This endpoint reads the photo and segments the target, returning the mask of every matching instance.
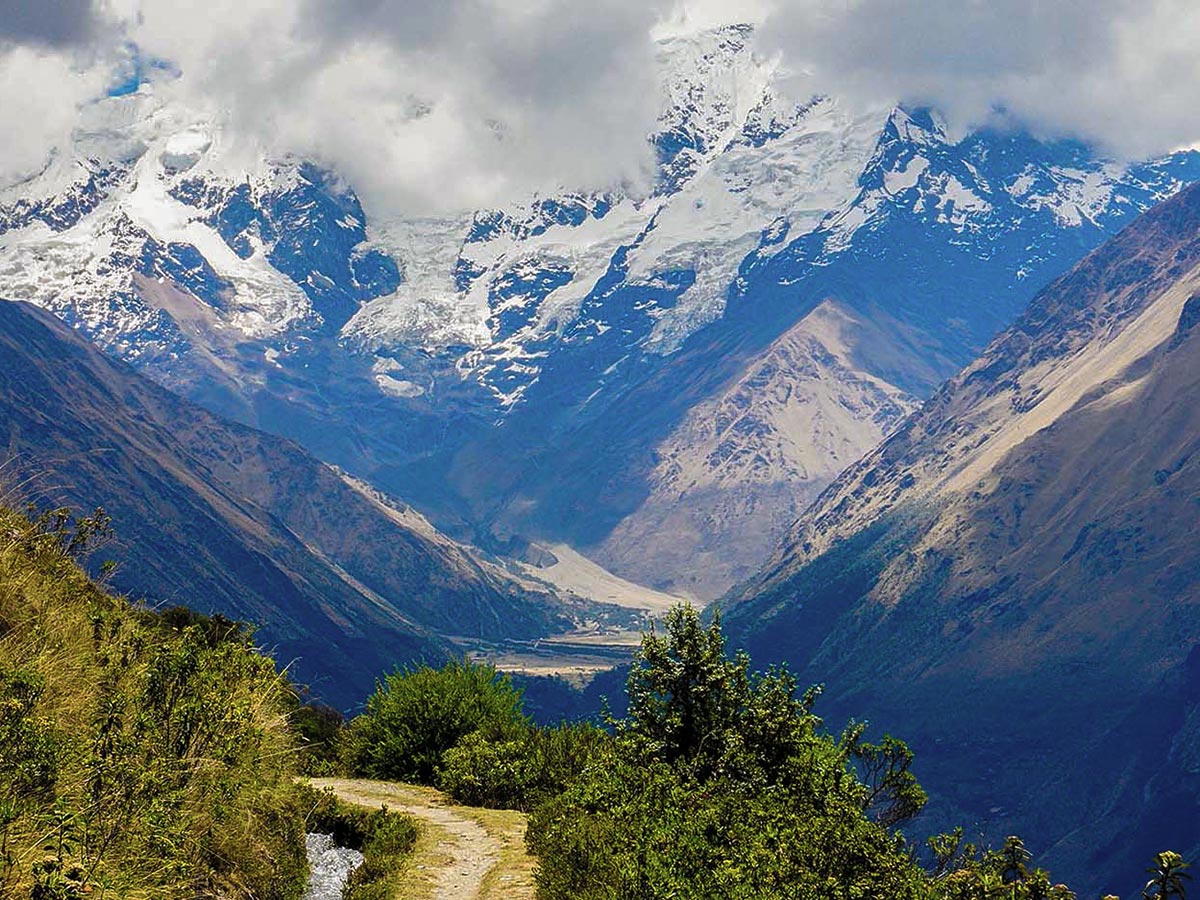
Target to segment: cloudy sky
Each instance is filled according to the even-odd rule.
[[[961,130],[996,118],[996,110],[1042,134],[1082,137],[1118,155],[1144,156],[1200,142],[1200,4],[1188,0],[639,0],[0,0],[0,179],[36,168],[71,132],[79,107],[102,95],[133,43],[146,55],[171,61],[182,75],[157,87],[220,119],[250,147],[312,156],[331,164],[380,205],[424,211],[479,205],[553,186],[605,187],[644,180],[649,162],[645,139],[658,111],[654,66],[654,35],[736,19],[757,21],[760,52],[780,58],[795,91],[833,93],[850,103],[905,102],[935,105]]]

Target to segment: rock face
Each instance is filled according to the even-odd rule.
[[[644,584],[656,584],[665,572],[673,574],[669,586],[706,600],[726,589],[728,577],[748,578],[769,554],[782,534],[825,484],[861,455],[863,447],[874,445],[919,404],[913,397],[854,366],[851,349],[859,344],[864,322],[829,300],[769,346],[727,391],[690,409],[682,423],[657,448],[659,460],[649,477],[650,494],[637,510],[622,520],[596,551],[600,561]],[[649,544],[656,549],[651,557],[644,550]]]
[[[501,568],[437,533],[421,516],[333,470],[291,442],[221,420],[107,358],[49,315],[23,304],[0,302],[0,454],[11,503],[28,498],[40,506],[65,504],[83,512],[102,505],[112,517],[119,542],[102,553],[118,561],[114,586],[155,605],[180,603],[254,622],[267,645],[322,697],[347,705],[362,699],[380,673],[419,657],[438,659],[451,652],[442,635],[482,638],[538,637],[569,624],[568,610],[547,591],[512,578]]]
[[[937,790],[932,816],[937,823],[978,821],[994,836],[1020,832],[1080,892],[1129,891],[1153,849],[1168,846],[1200,850],[1200,775],[1195,752],[1200,711],[1200,415],[1194,399],[1200,386],[1200,341],[1194,328],[1200,283],[1200,188],[1193,187],[1149,212],[1040,293],[1022,316],[877,448],[844,472],[800,518],[766,569],[727,598],[726,626],[759,660],[788,659],[812,680],[828,681],[834,715],[870,716],[914,741],[926,780]]]
[[[248,170],[235,138],[210,121],[156,97],[153,85],[93,105],[71,153],[56,158],[39,177],[0,192],[0,294],[47,307],[111,353],[212,410],[297,440],[312,452],[414,502],[456,536],[515,551],[531,539],[565,542],[658,587],[712,598],[751,569],[782,534],[787,514],[822,488],[841,462],[868,449],[913,398],[923,399],[1009,323],[1037,289],[1142,210],[1200,176],[1200,154],[1185,153],[1129,167],[1100,158],[1084,146],[992,131],[952,138],[934,114],[919,109],[853,109],[828,95],[789,97],[772,62],[754,53],[752,28],[738,26],[661,39],[662,113],[651,142],[659,163],[655,185],[638,196],[570,190],[456,217],[414,218],[373,211],[336,175],[295,159],[262,159]],[[820,377],[790,378],[783,356],[798,353],[798,365],[821,367]],[[762,408],[745,413],[748,392],[766,378],[772,386]],[[738,426],[706,435],[701,420],[710,415]],[[849,324],[828,337],[830,309]],[[685,506],[674,519],[664,506],[686,493]],[[824,409],[810,438],[798,424]]]

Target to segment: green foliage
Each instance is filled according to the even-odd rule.
[[[396,887],[401,883],[418,836],[417,828],[412,819],[391,813],[385,807],[371,813],[366,822],[366,839],[362,845],[363,862],[351,875],[343,894],[344,900],[389,900],[395,895]]]
[[[979,851],[977,847],[963,841],[962,828],[951,833],[935,836],[927,842],[936,862],[929,879],[929,897],[933,900],[990,900],[995,897],[1004,900],[1075,900],[1075,894],[1063,884],[1053,884],[1047,871],[1032,866],[1032,855],[1018,836],[1008,836],[1000,850]]]
[[[292,749],[282,702],[286,687],[270,660],[254,652],[245,627],[223,620],[172,613],[162,617],[134,610],[90,581],[71,558],[107,532],[107,519],[100,511],[72,527],[62,510],[31,521],[0,510],[0,896],[60,898],[109,893],[134,898],[251,897],[284,900],[301,894],[305,873],[303,816],[291,778]]]
[[[749,657],[743,653],[728,659],[719,620],[704,629],[694,608],[680,605],[668,613],[666,635],[660,637],[652,630],[644,639],[628,681],[629,717],[616,724],[619,736],[641,757],[656,759],[688,771],[701,780],[720,775],[744,780],[769,779],[781,771],[784,763],[812,740],[818,721],[810,712],[819,688],[797,697],[795,679],[785,670],[772,670],[765,674],[749,672]]]
[[[1177,852],[1168,850],[1156,854],[1153,866],[1146,871],[1152,874],[1142,893],[1144,900],[1169,900],[1176,897],[1182,900],[1186,897],[1186,886],[1183,881],[1191,879],[1191,875],[1183,871],[1191,866]]]
[[[52,796],[57,770],[58,744],[50,722],[37,715],[37,705],[44,692],[43,680],[31,672],[11,669],[0,660],[0,784],[5,785],[1,802],[7,804],[1,808],[10,809],[23,800],[40,800]]]
[[[337,710],[322,703],[312,701],[304,702],[299,694],[295,694],[289,718],[297,741],[300,768],[303,774],[316,777],[335,775],[341,771],[342,737],[345,717]]]
[[[887,734],[878,746],[861,740],[866,726],[856,723],[842,735],[841,746],[848,748],[859,778],[867,791],[864,808],[869,816],[885,828],[890,828],[916,815],[926,803],[928,797],[911,771],[914,755],[907,745]]]
[[[466,736],[478,732],[490,740],[516,740],[529,726],[522,710],[521,695],[508,676],[499,674],[493,666],[476,664],[464,659],[437,670],[428,666],[399,670],[385,678],[367,702],[365,714],[352,721],[347,740],[348,762],[351,772],[366,777],[434,784],[445,753]]]
[[[598,727],[588,724],[564,724],[554,728],[528,728],[512,739],[495,741],[479,731],[467,736],[446,753],[438,773],[438,786],[461,802],[469,805],[530,811],[540,803],[561,793],[579,774],[606,757],[612,743],[610,735]]]
[[[735,898],[920,897],[921,875],[891,836],[861,816],[854,797],[824,796],[820,807],[781,787],[757,790],[722,776],[702,783],[659,761],[640,763],[620,757],[610,768],[595,771],[556,800],[539,807],[530,820],[529,843],[540,862],[537,875],[540,896],[547,898]]]
[[[629,679],[630,715],[615,725],[616,736],[610,748],[582,770],[562,794],[541,804],[531,817],[527,840],[540,862],[537,875],[542,900],[605,898],[735,898],[922,897],[926,881],[898,836],[866,814],[872,808],[892,809],[891,820],[918,808],[924,797],[906,775],[911,758],[901,743],[889,738],[877,748],[860,742],[861,730],[839,743],[821,731],[821,723],[810,711],[818,691],[798,695],[794,679],[783,669],[751,674],[746,656],[728,657],[718,621],[705,629],[691,607],[677,607],[666,619],[666,635],[649,634],[644,640]],[[874,773],[871,786],[857,779],[852,758]]]

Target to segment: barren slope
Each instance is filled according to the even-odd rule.
[[[570,622],[553,594],[514,579],[434,531],[413,512],[394,507],[285,440],[221,420],[145,380],[128,367],[108,359],[48,314],[22,304],[0,302],[0,450],[5,462],[4,475],[17,494],[85,510],[102,505],[112,515],[120,543],[105,552],[120,561],[115,586],[156,603],[182,603],[243,618],[262,626],[260,633],[284,663],[298,658],[298,671],[330,699],[350,702],[362,698],[378,673],[418,656],[441,657],[445,645],[432,632],[489,638],[538,637]]]

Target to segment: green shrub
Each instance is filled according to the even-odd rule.
[[[348,765],[354,775],[434,785],[437,771],[443,764],[443,755],[467,735],[478,733],[493,741],[515,740],[530,726],[522,711],[521,695],[507,675],[499,674],[493,666],[476,664],[466,660],[435,669],[428,666],[400,670],[386,677],[366,703],[366,713],[352,721],[347,738]]]
[[[366,900],[375,896],[388,897],[392,895],[392,887],[403,873],[418,838],[418,829],[413,819],[382,808],[369,814],[364,829],[366,838],[360,848],[364,858],[362,865],[353,872],[347,886],[346,900]]]
[[[478,733],[467,735],[443,755],[442,763],[437,772],[437,785],[460,802],[468,805],[501,808],[522,808],[529,788],[530,768],[528,764],[530,733],[511,740],[494,740]]]
[[[846,897],[917,898],[925,895],[925,881],[897,835],[868,815],[869,808],[894,810],[887,791],[903,788],[906,814],[919,807],[919,788],[908,778],[906,748],[889,738],[886,751],[861,743],[857,729],[842,743],[824,734],[810,709],[816,690],[797,697],[795,681],[784,670],[754,675],[745,656],[728,658],[718,622],[703,628],[694,610],[681,606],[668,615],[666,636],[647,635],[629,677],[630,710],[604,755],[535,809],[528,826],[527,843],[540,862],[536,874],[540,900],[610,900],[616,898],[699,900],[716,897],[746,900]],[[852,761],[856,747],[875,773],[874,790],[857,779]]]
[[[442,767],[438,770],[438,786],[461,802],[470,805],[529,811],[541,802],[562,792],[569,784],[590,766],[598,763],[611,743],[611,735],[590,724],[564,724],[553,728],[530,728],[513,740],[491,740],[481,733],[468,735],[444,755]]]
[[[1032,865],[1032,856],[1018,837],[1009,835],[1000,850],[982,850],[963,840],[962,828],[931,838],[926,842],[935,861],[929,880],[929,900],[972,900],[977,897],[1002,897],[1006,900],[1075,900],[1076,896],[1066,885],[1052,883],[1049,873]]]

